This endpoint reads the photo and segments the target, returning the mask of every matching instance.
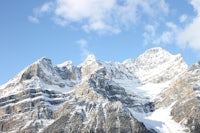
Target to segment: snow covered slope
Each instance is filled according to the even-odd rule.
[[[74,66],[70,60],[60,64],[53,66],[50,59],[42,58],[21,71],[18,75],[5,84],[0,87],[0,132],[28,132],[32,133],[43,132],[47,133],[50,132],[104,132],[109,133],[122,132],[145,133],[149,132],[170,133],[193,132],[198,131],[198,110],[200,110],[199,99],[200,92],[199,81],[199,64],[197,63],[189,69],[180,54],[173,55],[161,48],[153,48],[148,50],[135,59],[126,60],[122,63],[116,62],[108,62],[97,59],[94,55],[89,55],[79,66]],[[189,108],[195,108],[191,115],[187,115],[188,111],[184,103],[187,103],[193,101]],[[182,119],[179,118],[184,112]]]
[[[128,60],[124,61],[125,66],[137,77],[143,82],[150,82],[155,83],[164,82],[169,80],[185,71],[188,67],[187,65],[180,54],[174,55],[171,54],[165,50],[159,47],[155,48],[153,48],[148,50],[141,55],[136,59],[132,60]]]

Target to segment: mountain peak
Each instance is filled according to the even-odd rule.
[[[160,47],[154,47],[147,50],[148,51],[152,51],[156,52],[161,51],[166,51],[166,50]]]
[[[50,59],[46,57],[43,57],[41,58],[32,64],[32,65],[36,64],[41,65],[46,65],[44,66],[48,65],[52,65],[52,63],[51,59]]]
[[[79,65],[78,64],[79,69],[80,67],[81,69],[82,76],[87,77],[102,67],[99,67],[102,65],[101,61],[97,59],[96,58],[95,56],[91,54],[92,55],[88,55],[86,59]]]
[[[42,57],[37,61],[39,61],[50,60],[50,59],[44,56]]]
[[[99,63],[98,64],[98,59],[96,59],[96,58],[93,54],[89,54],[91,55],[88,55],[84,61],[78,66],[81,67],[82,67],[90,65],[98,65]]]
[[[87,56],[85,60],[86,61],[96,61],[97,60],[94,54],[91,54]]]
[[[147,58],[154,56],[157,56],[155,57],[160,56],[166,55],[169,56],[173,55],[171,54],[167,51],[164,49],[160,47],[157,47],[153,48],[146,50],[143,54],[138,57],[142,57],[140,56],[144,57],[148,57]]]
[[[165,64],[167,62],[181,62],[185,64],[184,60],[181,55],[182,54],[178,54],[174,55],[170,53],[164,49],[160,47],[154,47],[156,48],[152,48],[147,50],[136,59],[138,63],[139,62],[142,63],[146,65],[147,64],[149,66],[159,66],[164,63]]]
[[[24,69],[20,74],[21,76],[20,81],[26,80],[36,76],[41,78],[45,76],[43,75],[47,76],[45,75],[53,73],[53,66],[51,60],[45,57],[43,57],[41,58],[35,62]]]
[[[65,61],[65,62],[57,65],[57,67],[64,67],[71,68],[73,65],[73,63],[70,59],[69,61]]]
[[[154,47],[156,48],[152,48],[147,50],[136,59],[136,60],[144,65],[157,66],[164,63],[170,61],[168,60],[172,60],[175,56],[170,53],[169,52],[165,50],[160,47]]]
[[[159,47],[155,47],[157,48],[153,48],[149,49],[142,54],[137,58],[134,60],[126,60],[124,63],[128,69],[138,77],[141,81],[148,82],[164,82],[168,80],[169,80],[177,75],[177,73],[180,73],[187,70],[188,66],[187,65],[180,54],[174,55],[163,49]]]

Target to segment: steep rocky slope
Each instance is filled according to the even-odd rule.
[[[157,107],[155,108],[166,107],[172,105],[171,115],[176,122],[180,123],[190,128],[186,130],[187,132],[198,133],[200,132],[200,104],[199,100],[200,88],[200,64],[196,63],[172,82],[168,89],[164,91],[160,94],[160,98],[155,100],[157,103]]]
[[[173,55],[161,48],[151,48],[135,59],[130,59],[120,63],[107,62],[96,59],[94,55],[89,55],[84,62],[75,67],[70,60],[59,65],[53,66],[50,59],[42,58],[29,66],[22,71],[14,78],[0,87],[0,132],[5,132],[32,133],[41,132],[48,133],[52,132],[56,133],[83,132],[97,132],[118,133],[126,132],[135,133],[158,132],[167,132],[171,133],[178,132],[199,132],[199,106],[200,88],[199,78],[200,68],[199,62],[189,68],[180,55]]]

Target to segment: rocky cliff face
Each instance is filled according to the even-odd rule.
[[[85,61],[79,65],[75,67],[70,60],[60,65],[53,66],[50,59],[44,58],[37,61],[23,70],[14,78],[0,87],[0,132],[35,133],[41,132],[48,133],[52,132],[57,133],[84,132],[82,133],[92,132],[101,133],[119,133],[128,132],[133,133],[164,132],[199,132],[200,128],[199,123],[199,101],[200,87],[199,78],[200,68],[199,62],[189,68],[185,63],[183,59],[180,55],[173,55],[166,51],[160,48],[154,48],[147,51],[136,59],[132,60],[127,60],[122,63],[107,62],[96,59],[94,55],[89,55]],[[162,114],[167,115],[164,118]]]

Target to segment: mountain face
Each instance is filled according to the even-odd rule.
[[[200,64],[199,62],[190,67],[187,66],[180,54],[173,55],[161,48],[153,48],[146,51],[136,59],[128,59],[121,63],[101,61],[93,55],[89,55],[80,65],[74,66],[72,62],[68,61],[58,65],[53,66],[50,59],[42,58],[21,71],[18,75],[0,87],[0,132],[11,133],[73,133],[77,132],[84,133],[156,133],[200,133]]]

